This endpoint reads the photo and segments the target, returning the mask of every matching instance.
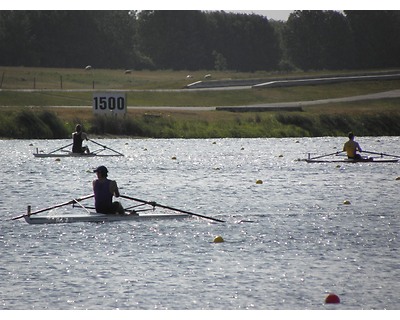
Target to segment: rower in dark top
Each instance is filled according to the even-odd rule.
[[[86,133],[82,131],[82,128],[80,124],[77,124],[75,128],[76,131],[72,134],[73,143],[72,152],[75,153],[85,153],[85,151],[88,155],[90,153],[89,148],[86,146],[82,146],[82,142],[85,140],[88,140],[87,134]]]
[[[113,196],[118,197],[120,196],[119,190],[116,181],[107,178],[108,174],[108,169],[104,166],[100,166],[93,171],[97,174],[97,179],[93,181],[93,187],[95,202],[95,206],[96,212],[106,214],[125,214],[125,211],[121,204],[117,201],[113,202]]]

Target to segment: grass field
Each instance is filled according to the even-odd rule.
[[[316,100],[360,95],[400,89],[400,81],[373,81],[281,88],[259,89],[198,91],[194,90],[177,90],[192,82],[203,80],[205,73],[212,73],[213,80],[234,79],[261,79],[266,80],[279,77],[297,77],[301,74],[246,73],[201,71],[196,73],[168,71],[134,71],[127,74],[122,70],[105,70],[20,68],[0,68],[1,83],[0,100],[1,111],[0,118],[1,128],[0,136],[12,138],[26,138],[38,130],[22,130],[18,127],[33,125],[34,121],[26,120],[39,115],[44,119],[57,118],[65,130],[57,134],[69,136],[76,122],[83,123],[87,131],[96,134],[108,134],[129,136],[174,137],[194,138],[199,137],[267,137],[300,136],[344,135],[350,130],[356,131],[358,135],[400,135],[400,99],[385,99],[370,101],[327,104],[319,106],[303,107],[303,112],[252,112],[236,113],[217,111],[166,111],[129,109],[129,106],[234,106],[281,102]],[[94,117],[90,108],[82,108],[92,104],[93,86],[98,90],[118,89],[127,91],[128,115],[117,124],[110,120],[101,119]],[[324,72],[303,74],[307,76],[323,76]],[[54,108],[54,106],[81,106],[81,108]],[[35,127],[45,126],[38,118]],[[22,124],[14,119],[23,119]],[[46,133],[45,137],[55,137]],[[58,127],[53,123],[52,128]],[[192,78],[186,77],[190,73]]]

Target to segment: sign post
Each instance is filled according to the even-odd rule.
[[[127,101],[126,97],[126,93],[122,92],[97,92],[93,94],[93,99],[92,103],[93,109],[93,113],[97,115],[116,116],[120,115],[125,116],[127,109],[126,101]]]

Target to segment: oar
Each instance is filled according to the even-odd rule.
[[[370,154],[374,154],[384,156],[388,156],[398,158],[400,158],[400,156],[393,155],[382,153],[380,153],[368,151],[363,150],[362,152],[368,153]]]
[[[156,203],[156,202],[147,201],[131,197],[122,195],[119,196],[126,199],[132,200],[146,204],[150,205],[154,207],[155,206],[162,208],[171,210],[187,214],[200,217],[203,218],[208,219],[219,222],[225,222],[225,221],[210,217],[198,214],[183,210],[174,208]]]
[[[70,201],[63,203],[50,207],[42,209],[39,210],[34,212],[30,212],[29,214],[25,214],[18,216],[12,218],[11,220],[15,220],[18,219],[35,214],[37,214],[46,211],[61,207],[67,205],[75,203],[77,203],[80,201],[94,197],[94,194],[92,194],[80,198],[74,199]]]
[[[71,143],[67,145],[57,149],[50,152],[48,153],[50,154],[65,148],[70,146],[74,144],[72,143]]]
[[[329,154],[327,154],[311,158],[309,156],[309,160],[312,160],[320,158],[329,156],[333,155],[337,155],[343,152],[344,151],[339,151]]]
[[[110,150],[122,156],[124,156],[123,154],[106,146],[99,143],[91,139],[87,139],[90,141],[102,147]]]

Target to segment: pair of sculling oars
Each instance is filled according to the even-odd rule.
[[[379,155],[382,156],[387,156],[391,157],[400,158],[400,156],[393,155],[382,153],[367,151],[363,150],[362,152],[366,153]]]
[[[87,139],[90,141],[93,143],[94,143],[106,149],[108,149],[122,156],[124,156],[123,154],[115,150],[110,148],[95,141],[91,139]]]
[[[145,204],[150,205],[154,207],[158,207],[166,209],[183,213],[211,220],[219,222],[225,222],[225,221],[218,219],[202,215],[179,209],[159,204],[155,202],[149,201],[147,201],[131,197],[123,195],[120,195],[121,198],[125,198],[126,199],[135,201],[140,202]]]
[[[79,203],[79,202],[90,198],[94,197],[94,194],[92,194],[83,197],[71,200],[67,202],[52,206],[47,208],[41,209],[37,211],[32,212],[18,216],[12,218],[11,220],[14,220],[26,217],[31,215],[40,213],[46,211],[50,210],[64,206],[76,203],[80,204]]]

